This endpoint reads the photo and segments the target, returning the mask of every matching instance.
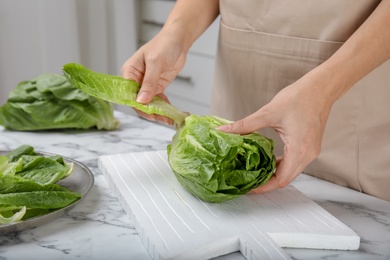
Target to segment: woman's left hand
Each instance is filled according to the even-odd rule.
[[[324,84],[316,82],[309,74],[280,91],[269,103],[254,113],[245,118],[227,125],[221,126],[217,129],[226,132],[240,134],[245,134],[259,130],[263,128],[273,128],[281,138],[284,144],[284,155],[277,159],[277,165],[276,172],[268,182],[251,192],[262,193],[286,186],[303,171],[305,167],[319,155],[324,131],[330,110],[333,102],[329,101],[321,90],[322,88],[317,84]]]

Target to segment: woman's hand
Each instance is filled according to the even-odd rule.
[[[184,66],[187,54],[189,49],[193,43],[207,28],[215,19],[219,14],[219,0],[194,0],[190,1],[184,0],[177,0],[162,29],[157,36],[142,47],[122,65],[121,76],[127,79],[132,79],[140,83],[141,87],[137,97],[138,102],[144,104],[149,103],[156,95],[168,101],[163,92]],[[141,112],[137,111],[139,115],[153,121],[156,120],[173,125],[173,121],[165,117],[154,115],[148,115]]]
[[[122,77],[134,80],[140,83],[141,87],[137,97],[137,102],[144,104],[148,104],[152,100],[154,96],[158,96],[168,102],[170,102],[164,94],[164,91],[184,66],[186,58],[186,53],[183,49],[178,41],[168,33],[161,32],[149,42],[143,46],[123,64],[121,71]],[[147,119],[154,121],[158,121],[172,125],[173,121],[170,119],[162,116],[151,114],[153,115],[146,114],[140,111],[136,110],[137,114]]]
[[[266,184],[253,191],[258,193],[265,192],[286,186],[303,171],[306,166],[319,155],[325,126],[333,103],[347,92],[352,86],[366,75],[384,62],[390,59],[390,35],[389,31],[390,19],[390,1],[382,1],[371,15],[362,25],[330,58],[296,82],[279,92],[272,101],[253,114],[232,124],[219,127],[223,131],[244,134],[268,127],[274,128],[284,142],[284,155],[277,160],[277,168],[274,176]]]
[[[264,128],[273,128],[279,135],[284,143],[284,152],[283,156],[277,159],[277,166],[276,171],[272,178],[265,184],[252,191],[256,193],[261,193],[284,187],[286,186],[303,171],[306,166],[320,154],[322,139],[325,127],[332,104],[320,90],[323,89],[317,84],[324,84],[319,82],[315,82],[311,76],[307,75],[295,83],[285,88],[281,91],[266,105],[254,113],[243,119],[230,124],[219,127],[221,131],[240,134],[246,134]],[[315,88],[312,84],[316,84]]]

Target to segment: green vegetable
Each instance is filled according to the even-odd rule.
[[[86,93],[90,95],[104,100],[122,105],[127,105],[149,114],[158,114],[172,119],[178,127],[184,122],[184,118],[189,114],[183,112],[156,96],[153,99],[149,104],[145,105],[141,104],[136,101],[137,94],[140,88],[140,84],[132,80],[125,79],[119,76],[115,76],[92,71],[77,63],[63,65],[63,71],[65,75],[72,84]]]
[[[20,210],[15,213],[13,211],[9,210],[8,212],[4,212],[1,214],[0,215],[0,225],[13,223],[21,221],[24,216],[25,216],[26,212],[26,207],[22,207]],[[11,214],[6,214],[9,212]],[[9,215],[8,217],[6,216]],[[1,204],[0,206],[1,208]]]
[[[29,191],[27,192],[23,192],[7,194],[1,194],[0,197],[3,204],[10,205],[15,205],[16,207],[20,206],[21,207],[26,206],[26,208],[52,209],[62,208],[66,206],[75,201],[75,199],[79,197],[79,194],[67,191]]]
[[[149,114],[153,113],[166,116],[174,120],[177,126],[180,126],[167,149],[169,163],[178,181],[190,192],[204,201],[213,202],[220,202],[231,199],[244,194],[268,181],[275,169],[276,161],[273,151],[274,144],[272,140],[257,133],[242,135],[225,133],[214,129],[220,125],[231,122],[220,118],[209,116],[198,116],[185,114],[156,96],[149,105],[141,105],[135,101],[140,85],[134,81],[127,80],[117,76],[96,73],[78,64],[68,64],[64,66],[63,71],[74,85],[89,94],[118,104],[127,105]]]
[[[244,194],[268,181],[274,171],[276,164],[276,160],[273,154],[273,141],[259,134],[255,133],[244,135],[225,133],[214,129],[218,126],[231,122],[214,116],[201,116],[191,115],[185,119],[185,125],[177,131],[173,138],[172,142],[167,149],[169,163],[177,179],[189,192],[203,200],[209,202],[220,202],[231,199]]]
[[[119,124],[118,120],[114,117],[112,104],[100,99],[90,96],[71,85],[63,75],[49,74],[41,74],[37,78],[27,81],[20,82],[15,89],[10,92],[7,102],[2,106],[0,106],[0,124],[9,129],[21,131],[28,131],[54,129],[64,129],[68,128],[87,129],[95,127],[99,129],[111,130],[117,128]]]
[[[33,147],[27,145],[23,145],[8,153],[4,156],[0,156],[0,224],[8,224],[44,214],[64,207],[80,199],[81,195],[57,184],[58,181],[70,175],[73,170],[73,164],[64,162],[63,158],[59,156],[44,156],[36,154]]]

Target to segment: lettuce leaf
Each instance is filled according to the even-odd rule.
[[[0,201],[6,205],[12,205],[29,208],[50,209],[57,209],[62,208],[70,204],[80,198],[80,194],[74,192],[68,191],[29,191],[25,192],[0,194]]]
[[[180,126],[183,124],[185,118],[188,114],[183,112],[156,96],[153,99],[149,104],[145,105],[138,103],[136,100],[137,95],[141,85],[135,81],[122,78],[122,77],[95,72],[77,63],[71,63],[63,66],[63,70],[64,74],[73,85],[88,94],[95,97],[111,102],[122,105],[127,105],[148,114],[158,114],[172,119],[175,123],[175,125]]]
[[[3,170],[3,175],[10,174],[15,174],[26,179],[32,180],[41,185],[53,184],[66,177],[73,171],[73,163],[65,163],[62,157],[56,156],[49,156],[47,157],[35,154],[34,148],[28,145],[23,145],[6,154],[6,158],[9,160],[8,167]]]
[[[9,129],[21,131],[29,131],[55,129],[65,129],[69,128],[86,129],[95,128],[109,130],[116,129],[119,125],[119,121],[114,117],[112,104],[100,99],[90,96],[71,85],[63,75],[46,73],[40,75],[34,79],[20,82],[9,94],[7,102],[2,106],[0,106],[0,124]]]
[[[17,175],[5,175],[0,177],[0,194],[19,193],[29,191],[68,191],[68,189],[64,187],[57,184],[50,184],[42,185],[32,180],[29,180],[24,178]]]
[[[73,168],[73,164],[62,164],[54,160],[49,157],[28,155],[24,155],[20,157],[23,162],[23,169],[15,173],[18,175],[26,179],[32,180],[39,184],[44,185],[55,183],[60,180],[67,176],[71,172]]]
[[[21,210],[14,213],[13,211],[9,211],[8,214],[4,212],[2,215],[0,211],[0,225],[9,224],[21,221],[24,216],[25,216],[26,212],[26,207],[24,206],[20,209]],[[11,215],[8,218],[7,215]],[[1,209],[1,204],[0,207]]]

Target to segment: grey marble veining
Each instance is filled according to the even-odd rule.
[[[13,149],[23,144],[31,144],[36,150],[59,154],[77,160],[90,168],[95,176],[95,184],[86,198],[78,205],[64,216],[41,226],[4,236],[0,235],[0,260],[39,259],[150,259],[148,254],[132,225],[130,220],[109,188],[105,178],[97,167],[97,158],[101,155],[156,150],[164,150],[174,134],[174,130],[168,127],[117,112],[116,116],[121,122],[121,128],[115,131],[81,131],[77,130],[33,132],[22,132],[6,131],[0,127],[0,150],[8,150]],[[354,251],[315,250],[301,249],[284,249],[294,259],[390,259],[390,203],[376,198],[305,175],[301,175],[292,184],[329,212],[354,230],[361,238],[360,250]],[[217,259],[244,259],[240,253],[234,253]]]

